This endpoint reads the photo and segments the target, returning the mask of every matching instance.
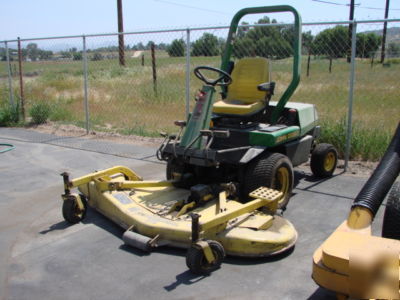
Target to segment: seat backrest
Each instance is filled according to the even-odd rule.
[[[257,85],[270,81],[269,74],[269,62],[266,58],[258,57],[252,57],[250,58],[244,58],[237,61],[232,72],[232,84],[228,86],[227,100],[239,100],[244,103],[248,104],[257,102],[264,99],[266,92],[257,90]]]

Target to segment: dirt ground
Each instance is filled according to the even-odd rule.
[[[90,131],[89,135],[86,134],[86,129],[71,125],[62,125],[52,122],[48,122],[44,124],[27,127],[26,129],[61,136],[73,136],[90,139],[107,141],[125,144],[133,144],[143,146],[158,147],[163,140],[163,138],[146,137],[133,135],[122,135],[117,133],[109,132]],[[347,174],[363,177],[369,177],[376,167],[379,162],[363,161],[349,161]],[[337,172],[341,173],[344,169],[344,160],[338,160]],[[308,162],[296,168],[302,170],[309,170],[309,162]]]

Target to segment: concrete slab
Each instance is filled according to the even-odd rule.
[[[2,299],[74,299],[78,298],[97,299],[193,299],[227,298],[234,299],[334,299],[334,295],[320,288],[310,279],[312,253],[320,244],[346,217],[353,199],[359,191],[366,179],[342,175],[323,181],[315,181],[309,172],[296,171],[296,184],[295,193],[284,215],[294,224],[299,233],[297,245],[291,253],[270,259],[249,259],[228,257],[220,269],[210,276],[202,277],[194,276],[187,271],[185,263],[185,251],[171,248],[160,248],[149,255],[124,246],[121,239],[123,230],[96,212],[90,209],[84,222],[70,227],[62,219],[60,194],[63,190],[60,172],[69,171],[74,177],[118,164],[130,167],[146,179],[164,178],[165,166],[148,157],[150,153],[156,153],[154,148],[134,146],[135,158],[131,159],[44,144],[21,142],[22,139],[0,129],[0,143],[12,142],[17,148],[0,155],[0,287]],[[379,231],[382,214],[381,209],[375,228]]]

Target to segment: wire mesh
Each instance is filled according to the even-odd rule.
[[[173,132],[177,130],[173,124],[174,120],[185,119],[186,89],[189,89],[189,104],[193,107],[195,93],[203,84],[192,74],[195,66],[204,65],[220,68],[228,31],[227,27],[196,29],[124,34],[124,66],[121,62],[118,35],[91,35],[86,37],[88,100],[88,119],[86,121],[84,79],[85,81],[83,38],[79,37],[57,39],[25,40],[21,41],[22,74],[26,120],[28,124],[39,123],[43,119],[48,122],[38,128],[49,134],[55,133],[64,137],[57,142],[66,145],[72,141],[66,137],[79,137],[96,141],[108,136],[122,137],[141,136],[157,137],[160,131]],[[290,101],[316,104],[320,118],[323,122],[340,123],[345,121],[349,96],[350,44],[349,25],[307,24],[302,29],[301,83]],[[364,23],[357,25],[356,62],[356,77],[354,99],[354,122],[366,127],[380,127],[389,132],[396,126],[400,112],[398,101],[400,94],[396,84],[400,63],[400,31],[396,21],[389,24],[385,50],[385,62],[381,63],[382,54],[381,47],[383,23]],[[268,58],[270,62],[270,80],[276,82],[276,90],[272,100],[279,100],[291,79],[293,59],[293,25],[279,24],[263,15],[239,26],[233,45],[232,61],[236,61],[242,58],[259,56]],[[17,41],[8,41],[7,45],[10,63],[7,62],[5,43],[0,44],[0,105],[3,110],[10,102],[10,80],[15,103],[21,106],[21,99]],[[101,152],[113,152],[111,147]],[[36,134],[34,140],[40,142],[40,138]],[[91,134],[86,135],[87,124]],[[188,61],[190,74],[186,73]],[[187,48],[191,49],[187,60]],[[187,46],[188,34],[191,42]],[[129,150],[122,155],[129,156]],[[7,75],[10,68],[11,78]],[[48,141],[49,137],[42,139]]]

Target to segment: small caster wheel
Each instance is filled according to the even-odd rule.
[[[208,240],[206,241],[200,241],[192,245],[188,250],[186,257],[186,264],[190,271],[195,274],[202,275],[206,275],[220,268],[221,263],[225,256],[225,251],[223,247],[219,242],[212,240]],[[214,261],[210,262],[207,259],[202,246],[201,247],[200,243],[208,243],[209,246],[214,256]]]
[[[82,195],[68,195],[66,199],[64,199],[62,209],[62,213],[64,218],[67,222],[71,224],[75,224],[79,222],[85,218],[87,210],[87,203],[85,197]],[[80,201],[81,205],[79,203]]]

